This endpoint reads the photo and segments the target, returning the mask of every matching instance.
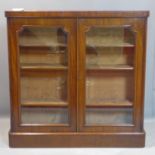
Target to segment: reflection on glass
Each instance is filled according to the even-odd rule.
[[[38,27],[24,27],[22,31],[19,34],[19,40],[20,56],[20,60],[21,64],[40,64],[45,65],[43,64],[54,65],[67,65],[67,34],[61,29],[63,28],[54,28],[46,27],[48,28]]]
[[[56,27],[24,26],[18,34],[19,52],[20,56],[21,76],[20,84],[21,88],[21,119],[22,123],[27,124],[68,124],[68,110],[67,95],[68,97],[67,90],[67,79],[68,75],[67,66],[68,68],[67,59],[67,34],[62,28]]]
[[[131,27],[92,27],[86,34],[86,49],[87,59],[86,57],[87,66],[94,65],[100,66],[105,65],[129,65],[133,66],[133,52],[132,52],[135,45],[135,41],[134,34],[131,30]]]
[[[86,112],[85,121],[86,125],[91,125],[120,124],[132,123],[132,108],[134,100],[134,62],[135,40],[135,35],[130,26],[117,26],[119,27],[113,26],[115,27],[93,27],[89,29],[86,33],[86,76],[87,74],[86,81]]]

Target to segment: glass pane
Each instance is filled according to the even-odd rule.
[[[132,121],[132,109],[122,109],[112,108],[114,109],[108,108],[88,108],[86,111],[86,122],[87,124],[85,125],[100,125],[104,124],[109,125],[126,124],[130,124]]]
[[[114,71],[108,71],[98,72],[94,73],[94,72],[89,71],[87,72],[86,87],[86,104],[94,104],[94,102],[100,104],[113,104],[123,104],[123,102],[128,103],[132,103],[133,101],[133,95],[134,90],[133,83],[133,76],[132,74],[128,72]]]
[[[64,102],[64,105],[67,99],[66,84],[66,77],[64,76],[52,76],[51,74],[51,77],[37,77],[37,75],[34,76],[24,77],[21,78],[21,95],[22,103],[25,104],[29,104],[29,100],[31,104],[32,100],[36,105],[40,103],[45,104],[48,102],[48,104],[58,104]]]
[[[26,107],[28,108],[22,108],[22,121],[23,123],[32,124],[59,124],[60,122],[64,124],[68,123],[68,112],[67,108],[30,108]]]
[[[69,124],[68,103],[68,95],[67,91],[68,91],[67,85],[68,81],[68,74],[67,51],[67,34],[62,28],[50,27],[46,27],[34,26],[36,27],[28,26],[24,26],[18,34],[19,39],[18,43],[19,43],[20,64],[21,78],[20,82],[21,92],[21,123],[28,124]]]
[[[125,26],[119,27],[113,26],[115,27],[93,27],[89,29],[86,34],[86,89],[85,87],[86,93],[86,110],[85,115],[86,113],[85,123],[88,125],[93,125],[117,124],[132,123],[132,117],[133,113],[132,108],[134,100],[134,68],[135,40],[135,36],[130,26]]]
[[[96,65],[99,67],[104,65],[108,66],[108,65],[112,66],[127,65],[133,66],[134,62],[134,55],[133,51],[135,44],[135,42],[134,33],[132,32],[130,27],[92,27],[86,34],[86,53],[87,55],[86,60],[88,68],[91,65]]]
[[[20,56],[20,60],[21,64],[30,64],[37,65],[35,64],[50,65],[67,65],[67,36],[63,30],[61,29],[63,28],[55,28],[45,27],[47,28],[39,27],[24,27],[24,28],[19,34],[19,40]]]

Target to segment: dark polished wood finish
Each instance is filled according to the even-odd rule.
[[[44,17],[62,17],[60,18],[69,17],[88,17],[86,18],[93,17],[99,17],[104,18],[102,17],[114,18],[112,17],[116,18],[121,17],[119,18],[126,17],[124,18],[136,17],[141,18],[145,17],[149,15],[149,12],[145,11],[60,11],[62,12],[58,11],[23,11],[19,12],[7,11],[6,14],[7,17],[17,17],[15,18],[26,17],[30,18],[33,17],[39,17],[37,18]]]
[[[5,14],[7,18],[8,32],[9,60],[10,79],[11,119],[11,128],[9,134],[9,141],[10,147],[144,147],[145,143],[145,133],[143,128],[144,106],[144,89],[145,73],[146,41],[147,19],[149,12],[145,11],[69,11],[71,12],[63,11],[59,12],[45,11],[21,11],[17,12],[13,11],[6,11]],[[131,44],[125,44],[116,45],[116,48],[124,48],[129,53],[135,51],[134,66],[127,64],[119,66],[114,65],[98,67],[94,65],[89,65],[86,72],[86,56],[85,49],[86,49],[85,36],[86,32],[92,27],[107,27],[112,25],[116,26],[130,25],[136,35],[135,45]],[[56,27],[63,27],[68,37],[67,47],[63,44],[61,48],[68,48],[68,66],[59,65],[53,66],[54,65],[30,64],[32,63],[19,65],[19,49],[23,48],[22,54],[26,52],[31,54],[31,49],[35,49],[35,46],[18,45],[17,33],[25,26],[29,26]],[[127,78],[133,71],[134,75],[134,101],[124,101],[119,104],[111,103],[100,104],[100,102],[93,104],[86,104],[86,94],[85,90],[86,80],[86,74],[93,74],[96,76],[102,76],[103,73],[111,73],[111,72],[123,74]],[[45,102],[43,101],[37,103],[34,101],[24,101],[21,104],[20,97],[21,93],[20,82],[19,82],[21,78],[26,76],[33,77],[54,77],[62,75],[67,72],[68,90],[67,88],[68,98],[67,102],[61,101],[56,102],[50,101]],[[47,108],[51,107],[58,108],[66,108],[68,103],[69,115],[69,124],[25,124],[21,123],[21,107],[29,107],[33,109],[37,108]],[[118,109],[129,108],[133,108],[133,123],[124,124],[98,125],[86,125],[85,119],[86,115],[86,108],[113,108]],[[43,46],[41,45],[36,48],[40,49],[39,53],[48,53],[49,46]]]
[[[89,147],[142,147],[145,145],[144,142],[144,137],[145,139],[144,133],[97,133],[93,133],[87,132],[89,133],[85,133],[73,132],[75,133],[70,132],[70,133],[44,133],[34,133],[36,134],[30,133],[11,133],[9,137],[10,139],[10,146],[15,147],[41,147]]]

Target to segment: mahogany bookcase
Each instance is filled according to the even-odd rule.
[[[11,108],[11,128],[9,134],[9,142],[11,147],[143,147],[145,143],[145,133],[143,127],[143,112],[145,68],[147,18],[150,12],[144,11],[110,11],[106,12],[94,11],[76,12],[28,11],[6,11],[5,14],[7,18],[9,54],[10,78]]]

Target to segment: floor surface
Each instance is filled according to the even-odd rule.
[[[8,143],[8,138],[9,122],[9,118],[5,117],[1,117],[0,120],[0,155],[134,155],[155,155],[155,119],[149,119],[145,120],[146,141],[146,147],[144,148],[70,148],[59,148],[39,149],[21,149],[9,148]]]

